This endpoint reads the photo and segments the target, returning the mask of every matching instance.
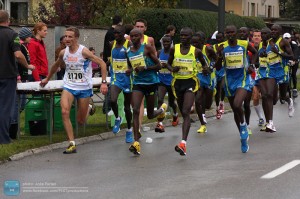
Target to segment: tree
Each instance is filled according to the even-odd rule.
[[[123,17],[124,21],[128,23],[132,22],[135,17],[135,14],[137,10],[144,7],[161,8],[175,8],[180,0],[45,0],[44,3],[40,3],[38,9],[34,10],[33,14],[35,22],[38,21],[43,21],[47,23],[65,25],[111,25],[111,18],[116,14],[117,14]]]
[[[280,13],[281,17],[290,18],[299,19],[300,17],[300,0],[281,0],[279,1]]]

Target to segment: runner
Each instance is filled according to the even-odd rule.
[[[217,109],[216,112],[216,117],[217,119],[221,119],[222,118],[222,114],[224,114],[225,106],[224,101],[225,97],[224,84],[224,67],[222,66],[223,67],[219,70],[217,70],[215,71],[217,84],[216,85],[216,89],[215,100]],[[224,34],[223,32],[218,32],[216,35],[216,40],[217,44],[213,45],[213,47],[216,54],[218,46],[218,45],[223,42],[224,42],[225,39]],[[223,63],[222,64],[223,66]]]
[[[217,50],[218,58],[216,64],[216,68],[217,70],[221,69],[222,65],[222,60],[224,60],[225,76],[225,92],[228,99],[231,107],[234,113],[234,117],[235,121],[240,133],[241,147],[241,151],[244,153],[248,152],[249,148],[248,141],[249,137],[246,123],[245,122],[244,113],[242,107],[242,105],[247,95],[247,91],[250,90],[249,86],[250,82],[248,72],[252,72],[254,69],[254,64],[256,61],[257,56],[257,52],[254,47],[251,46],[248,41],[238,40],[237,37],[237,28],[232,25],[226,27],[225,34],[228,40],[219,45]],[[247,51],[251,51],[252,55],[251,65],[247,65]]]
[[[266,103],[264,107],[265,114],[267,123],[266,128],[266,132],[276,132],[276,129],[273,123],[273,104],[276,104],[277,100],[277,90],[278,88],[276,84],[279,84],[280,98],[288,103],[288,114],[290,118],[294,115],[294,111],[293,100],[287,96],[287,91],[289,78],[288,77],[288,68],[287,64],[288,60],[293,58],[293,53],[291,48],[288,42],[280,36],[282,32],[281,26],[275,24],[271,28],[271,39],[270,39],[266,50],[268,62],[268,66],[266,76],[267,79],[265,81],[261,86],[263,97],[263,103]]]
[[[136,155],[140,155],[141,148],[139,141],[141,135],[139,131],[140,123],[139,121],[140,109],[141,104],[144,97],[146,98],[147,108],[147,116],[150,120],[156,117],[163,118],[165,117],[165,113],[167,109],[167,104],[163,103],[161,107],[158,110],[154,111],[155,94],[157,90],[157,85],[159,82],[157,71],[161,68],[161,64],[156,56],[156,52],[154,48],[150,45],[141,43],[141,38],[143,35],[141,30],[134,28],[130,33],[130,37],[133,44],[127,51],[127,56],[129,68],[134,71],[133,80],[132,98],[133,110],[133,122],[134,138],[135,142],[130,146],[129,150]]]
[[[200,82],[200,87],[198,91],[196,92],[195,103],[196,111],[201,124],[200,128],[196,131],[199,133],[205,133],[207,132],[207,128],[206,126],[207,122],[205,118],[205,109],[210,109],[213,102],[213,93],[215,88],[216,82],[215,73],[213,69],[214,62],[217,58],[216,54],[211,46],[206,46],[205,43],[205,35],[203,32],[199,31],[193,36],[191,41],[192,45],[201,50],[205,59],[206,63],[205,67],[202,67],[201,63],[197,59],[197,67],[198,71],[197,76]],[[208,68],[204,68],[208,66],[210,67]]]
[[[173,72],[172,90],[174,94],[177,99],[178,106],[183,118],[182,131],[182,140],[179,144],[175,146],[175,150],[181,155],[186,155],[186,144],[190,128],[191,123],[190,118],[190,112],[194,102],[195,97],[195,93],[199,88],[199,81],[196,75],[197,75],[196,58],[200,61],[204,69],[207,69],[207,65],[200,49],[198,49],[191,45],[191,41],[193,33],[191,28],[186,27],[181,29],[180,34],[180,44],[176,44],[170,51],[170,56],[168,62],[168,66],[169,70]]]
[[[80,34],[78,29],[74,27],[68,27],[65,32],[66,49],[63,49],[59,54],[59,56],[55,63],[52,66],[50,72],[46,78],[41,81],[40,85],[44,87],[56,72],[59,66],[61,66],[65,61],[66,69],[65,74],[63,79],[64,83],[63,90],[61,96],[61,101],[62,117],[65,129],[70,143],[68,147],[63,153],[66,154],[76,153],[76,146],[74,138],[73,128],[70,119],[70,110],[74,100],[74,97],[77,101],[78,107],[77,118],[77,122],[82,125],[85,123],[89,105],[89,100],[93,93],[92,74],[92,70],[91,61],[93,61],[100,65],[101,69],[102,77],[102,83],[100,89],[101,93],[105,94],[107,93],[106,70],[106,66],[105,62],[96,56],[84,46],[79,44],[78,42]]]
[[[262,70],[266,69],[264,67],[266,66],[266,59],[264,58],[261,59],[260,55],[263,51],[264,53],[264,48],[262,48],[263,44],[261,43],[262,39],[261,32],[260,30],[253,30],[253,35],[252,40],[256,49],[257,49],[259,57],[258,64],[257,63],[256,68],[255,75],[256,73],[255,79],[255,83],[252,92],[252,96],[253,106],[257,114],[259,120],[258,121],[258,126],[263,126],[265,122],[264,123],[264,118],[261,107],[259,101],[261,97],[261,95],[258,77],[260,71],[260,66],[261,61],[262,63],[262,68],[261,71]]]
[[[266,49],[268,45],[268,40],[270,39],[270,35],[271,31],[269,28],[263,28],[261,31],[261,36],[262,40],[259,45],[258,47],[259,63],[259,67],[257,73],[257,78],[259,83],[259,87],[261,92],[262,98],[262,105],[266,121],[269,121],[270,117],[270,112],[267,105],[267,95],[266,91],[268,90],[267,86],[271,85],[275,88],[273,89],[276,93],[274,94],[277,95],[276,89],[277,85],[275,84],[270,84],[269,82],[273,81],[272,80],[268,78],[266,78],[268,65],[268,61],[267,56]],[[266,124],[263,124],[261,131],[265,131],[266,129]],[[276,101],[272,102],[270,103],[276,104]]]
[[[125,139],[126,143],[130,143],[133,142],[133,135],[131,125],[132,117],[132,113],[130,108],[132,87],[132,83],[131,72],[128,68],[126,55],[126,51],[131,44],[130,40],[126,40],[124,36],[125,32],[125,28],[121,25],[117,25],[114,29],[114,34],[115,40],[111,43],[110,47],[111,51],[110,65],[111,81],[111,107],[114,113],[115,117],[115,124],[113,127],[113,133],[116,134],[120,131],[120,127],[122,123],[123,118],[120,117],[118,111],[118,105],[117,103],[120,92],[123,91],[124,97],[124,107],[125,115],[127,123],[127,129]]]
[[[177,126],[179,122],[179,120],[177,110],[177,106],[175,102],[175,98],[171,88],[171,83],[173,79],[172,75],[166,66],[169,56],[172,40],[171,36],[167,35],[165,35],[162,39],[162,41],[164,48],[158,52],[158,57],[162,65],[162,69],[160,70],[158,74],[160,82],[158,86],[158,103],[157,107],[159,107],[163,104],[165,95],[168,91],[168,102],[170,107],[172,107],[173,113],[173,117],[172,126]],[[165,130],[162,121],[163,118],[157,118],[158,122],[156,128],[155,127],[155,132],[161,132],[159,133],[165,132]]]
[[[252,91],[255,84],[255,78],[256,74],[254,69],[251,74],[249,74],[250,83],[249,86],[250,89],[247,91],[247,95],[245,99],[243,104],[245,117],[246,122],[248,130],[248,134],[252,136],[252,132],[250,126],[251,107],[250,106],[252,95]],[[240,40],[243,40],[248,41],[251,46],[254,47],[254,43],[253,42],[249,40],[250,34],[249,29],[246,27],[241,27],[239,30],[239,36]],[[249,51],[247,51],[247,63],[246,67],[248,68],[250,64],[250,62],[252,58],[252,53]],[[255,67],[254,68],[255,70]]]

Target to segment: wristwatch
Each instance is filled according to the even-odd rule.
[[[102,81],[102,84],[106,84],[107,82],[104,78]]]

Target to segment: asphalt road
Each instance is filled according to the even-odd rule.
[[[232,113],[224,115],[220,121],[213,118],[208,119],[208,132],[205,136],[195,133],[199,126],[199,121],[192,124],[187,146],[187,156],[183,157],[173,150],[181,138],[181,127],[167,127],[165,133],[159,135],[153,131],[144,132],[141,140],[142,150],[141,156],[137,157],[128,151],[129,144],[125,144],[124,136],[77,146],[78,154],[62,155],[62,149],[31,156],[18,161],[13,161],[0,165],[0,181],[3,187],[8,180],[17,180],[20,184],[20,193],[17,198],[28,199],[52,198],[77,199],[87,198],[112,199],[138,199],[149,198],[172,199],[176,198],[227,199],[300,199],[300,193],[300,152],[300,115],[297,111],[297,104],[294,118],[289,118],[287,112],[287,105],[277,104],[274,115],[274,123],[278,131],[273,134],[259,131],[257,124],[257,118],[254,110],[252,110],[251,123],[253,134],[250,138],[250,151],[246,154],[241,153],[240,148],[239,134],[234,122]],[[0,190],[0,198],[13,198],[5,196],[4,188]],[[153,143],[149,144],[145,143],[146,136],[153,138]],[[279,168],[278,173],[271,173],[266,179],[261,177]]]

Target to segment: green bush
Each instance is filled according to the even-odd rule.
[[[246,27],[257,29],[263,29],[261,28],[266,27],[266,25],[262,18],[254,17],[243,17],[243,19],[246,25]]]
[[[214,31],[217,30],[218,18],[218,13],[214,12],[205,11],[199,10],[177,9],[161,9],[145,8],[140,10],[136,15],[135,19],[142,18],[148,21],[148,28],[145,34],[152,36],[155,40],[156,46],[160,47],[159,41],[161,37],[165,34],[165,30],[167,26],[173,24],[176,28],[178,33],[182,27],[189,27],[196,31],[203,31],[206,35],[208,37],[213,34]],[[234,24],[238,28],[245,26],[252,28],[260,28],[265,26],[263,20],[259,18],[255,18],[243,17],[237,15],[231,14],[225,14],[225,25],[230,25]],[[179,34],[176,35],[174,39],[175,43],[179,42]]]

